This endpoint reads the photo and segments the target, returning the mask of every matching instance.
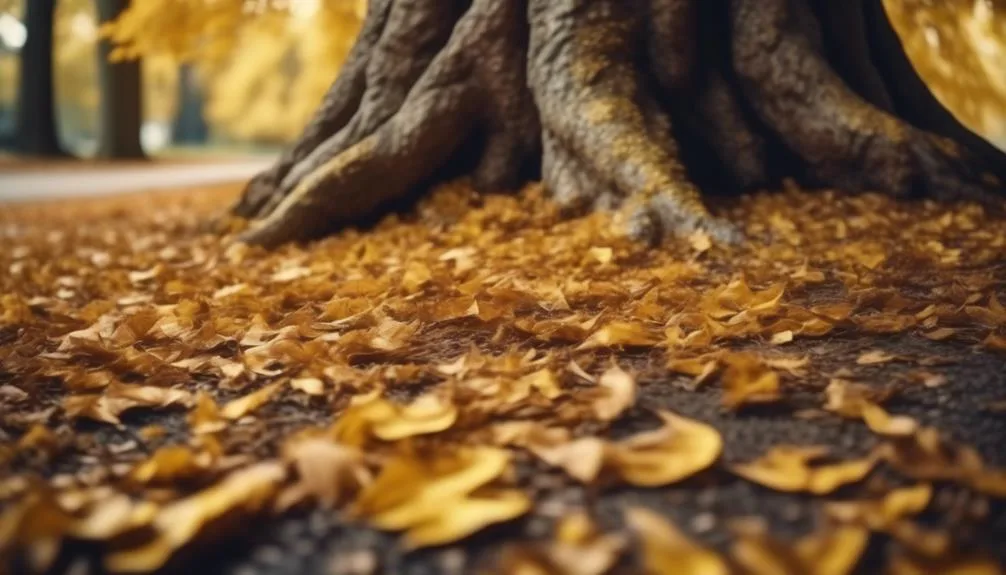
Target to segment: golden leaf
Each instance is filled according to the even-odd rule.
[[[115,381],[108,385],[101,395],[78,395],[67,397],[62,404],[69,417],[84,417],[117,425],[120,424],[119,415],[128,410],[141,407],[152,408],[162,408],[174,405],[188,405],[192,402],[191,394],[185,390],[127,384]]]
[[[134,548],[110,552],[105,559],[105,567],[112,571],[153,571],[163,566],[176,551],[195,537],[212,521],[232,511],[241,510],[247,513],[255,513],[273,495],[286,476],[286,471],[282,465],[274,462],[265,462],[232,473],[217,484],[188,497],[166,505],[161,509],[152,523],[155,533],[151,541]]]
[[[650,575],[692,574],[697,575],[727,575],[730,571],[725,561],[717,554],[697,544],[689,539],[676,527],[662,517],[649,510],[641,508],[631,508],[626,513],[626,522],[643,542],[643,564],[644,572]]]
[[[635,404],[636,396],[636,383],[634,378],[616,365],[610,368],[601,375],[598,384],[606,395],[594,400],[594,412],[601,421],[611,421],[616,419]]]
[[[298,378],[290,380],[290,384],[291,388],[305,393],[312,396],[321,396],[325,394],[325,387],[324,383],[321,379],[310,377],[305,378]]]
[[[490,525],[519,517],[530,509],[530,499],[518,490],[485,489],[509,468],[509,456],[506,451],[485,447],[479,447],[419,460],[400,455],[386,464],[374,482],[366,488],[357,500],[354,512],[367,518],[375,526],[381,529],[405,532],[406,544],[413,548],[446,543],[460,539]]]
[[[868,530],[855,526],[831,526],[803,538],[791,547],[775,541],[763,532],[742,532],[732,548],[732,556],[745,573],[755,575],[848,575],[854,572],[866,549],[870,535]]]
[[[338,419],[333,429],[334,435],[339,441],[348,445],[362,446],[371,438],[393,441],[421,435],[433,434],[448,430],[455,422],[458,415],[458,409],[453,403],[434,395],[425,395],[415,400],[412,404],[404,406],[382,399],[376,393],[369,396],[358,398]]]
[[[596,331],[576,349],[580,351],[607,348],[632,347],[647,347],[655,345],[658,341],[654,333],[643,324],[617,321],[608,324]]]
[[[527,440],[526,447],[534,453],[540,459],[548,464],[563,470],[571,477],[584,484],[589,484],[596,481],[603,467],[607,451],[607,445],[603,440],[593,437],[585,437],[570,441],[564,441],[558,444],[537,442],[533,439]]]
[[[717,430],[711,426],[667,412],[661,411],[659,415],[665,424],[656,430],[638,434],[611,445],[607,458],[611,466],[623,480],[635,486],[648,487],[664,486],[684,480],[712,466],[719,458],[722,451],[722,440]]]
[[[128,475],[131,480],[141,484],[158,483],[168,483],[196,478],[207,475],[215,461],[212,454],[204,451],[198,452],[190,448],[181,446],[167,446],[157,450],[146,460],[136,465]]]
[[[807,492],[818,495],[831,493],[845,485],[863,480],[874,468],[878,459],[874,456],[832,464],[816,465],[815,462],[827,456],[828,452],[826,447],[775,446],[760,458],[750,462],[733,466],[731,470],[744,479],[775,490],[787,492]]]
[[[220,410],[220,416],[225,419],[234,421],[242,418],[260,408],[270,401],[275,394],[281,389],[281,383],[274,383],[264,386],[256,391],[237,399],[232,400],[224,405]]]
[[[747,353],[734,353],[724,356],[723,361],[727,366],[723,374],[723,381],[725,388],[723,399],[724,405],[732,410],[747,404],[770,403],[778,401],[781,397],[780,381],[779,374],[772,370],[755,355]]]
[[[390,441],[416,436],[441,432],[451,427],[456,421],[458,414],[457,406],[434,395],[426,395],[417,399],[412,403],[404,407],[397,406],[384,418],[373,418],[370,422],[372,431],[375,437],[383,440]]]
[[[862,354],[857,359],[856,363],[859,365],[877,365],[889,363],[896,360],[896,356],[891,355],[879,350],[874,350]]]

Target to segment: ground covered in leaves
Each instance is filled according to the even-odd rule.
[[[654,250],[619,238],[604,215],[564,221],[533,186],[520,195],[479,197],[457,184],[437,190],[409,217],[391,217],[369,232],[350,231],[312,245],[265,252],[206,233],[206,221],[227,206],[236,189],[4,208],[0,220],[0,556],[6,571],[121,572],[200,570],[234,573],[693,573],[698,574],[1001,573],[1006,554],[1006,372],[1006,226],[972,206],[898,204],[884,197],[791,191],[749,196],[724,209],[751,237],[747,247],[723,250],[701,234]]]

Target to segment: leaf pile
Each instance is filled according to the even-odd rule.
[[[369,232],[350,230],[314,244],[265,252],[207,232],[204,224],[226,204],[229,194],[193,193],[11,208],[0,220],[0,560],[44,571],[73,540],[97,543],[105,570],[144,573],[162,568],[180,552],[238,531],[242,520],[316,508],[338,510],[351,525],[400,534],[401,550],[454,544],[490,527],[526,528],[538,518],[552,518],[550,536],[502,546],[494,566],[513,573],[610,573],[635,560],[650,573],[850,573],[864,566],[871,542],[888,541],[882,560],[890,573],[1000,573],[1001,566],[976,535],[1006,495],[1006,472],[986,460],[987,454],[898,409],[915,399],[958,389],[949,366],[968,357],[1001,358],[1006,349],[1005,267],[1006,227],[974,206],[898,205],[883,197],[790,191],[742,198],[729,215],[748,229],[749,245],[725,250],[701,234],[651,250],[619,237],[604,214],[564,220],[533,186],[517,196],[476,197],[460,183],[439,188],[408,217],[390,216]],[[594,519],[589,505],[553,508],[548,491],[614,493],[741,484],[782,494],[801,493],[820,498],[817,526],[799,537],[779,537],[768,523],[749,517],[720,517],[730,537],[713,544],[654,510],[619,504],[623,517],[611,525]],[[810,437],[740,445],[776,420],[866,437],[857,452]],[[968,503],[946,511],[934,492],[966,493]],[[970,528],[938,527],[932,516]]]

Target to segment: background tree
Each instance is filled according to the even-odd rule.
[[[16,145],[19,152],[30,155],[52,157],[65,155],[58,138],[53,69],[54,39],[54,28],[56,9],[56,0],[30,0],[25,9],[25,26],[27,30],[27,38],[20,55],[19,90],[16,121]]]
[[[172,140],[175,144],[190,145],[205,143],[208,137],[209,130],[204,113],[204,103],[205,99],[202,84],[193,65],[185,62],[179,69],[177,83],[178,87],[177,108],[172,131]]]
[[[110,41],[106,39],[99,44],[99,70],[101,102],[101,125],[98,157],[117,159],[135,159],[146,157],[140,140],[143,120],[142,97],[142,74],[140,60],[112,58],[113,47]],[[113,21],[127,8],[128,0],[96,0],[100,22],[105,23]]]

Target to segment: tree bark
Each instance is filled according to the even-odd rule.
[[[146,157],[141,142],[141,133],[143,117],[142,86],[142,64],[139,60],[114,62],[110,60],[113,45],[107,40],[102,40],[99,45],[99,81],[101,90],[101,131],[98,152],[99,157],[109,159],[142,159]],[[128,0],[97,0],[98,16],[102,24],[113,20],[128,6]]]
[[[32,0],[26,3],[26,18],[27,38],[20,55],[20,85],[17,110],[16,149],[21,153],[35,156],[58,157],[67,155],[60,145],[58,134],[57,115],[55,103],[53,53],[54,49],[54,27],[56,0]]]
[[[879,0],[434,0],[375,0],[346,66],[304,134],[274,166],[251,181],[234,212],[254,221],[242,240],[267,246],[315,237],[387,210],[449,167],[468,166],[474,187],[486,190],[510,189],[536,175],[566,212],[615,209],[617,223],[632,237],[656,242],[668,235],[685,235],[701,230],[726,243],[743,239],[735,226],[709,213],[698,191],[704,186],[763,187],[793,176],[808,185],[952,201],[978,201],[1001,209],[1006,166],[1003,154],[967,131],[942,109],[910,68],[899,44],[892,37]]]

